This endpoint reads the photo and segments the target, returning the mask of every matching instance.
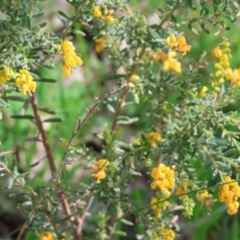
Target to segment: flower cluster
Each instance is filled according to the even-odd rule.
[[[151,200],[150,204],[152,209],[155,213],[157,218],[160,218],[162,215],[162,211],[171,204],[170,203],[170,202],[163,198],[156,197],[152,197]]]
[[[225,82],[225,77],[229,80],[231,80],[230,74],[231,76],[230,64],[231,54],[230,43],[226,42],[223,42],[220,47],[216,47],[213,51],[213,53],[214,57],[218,59],[218,61],[214,66],[216,69],[216,71],[212,81],[212,84],[216,91],[218,91],[220,90],[219,85]]]
[[[157,142],[161,141],[162,139],[161,134],[158,132],[151,132],[146,134],[146,138],[149,143],[151,147],[155,148],[157,144]],[[131,81],[131,78],[130,79]]]
[[[53,236],[51,232],[47,231],[48,232],[44,232],[44,233],[40,235],[40,240],[54,240]]]
[[[173,189],[175,182],[174,166],[173,167],[169,167],[163,164],[159,164],[158,167],[154,168],[151,173],[151,175],[154,180],[151,184],[151,188],[156,190],[157,186],[165,196],[169,197],[170,193],[169,189],[170,190]]]
[[[191,47],[191,46],[187,44],[185,37],[181,35],[181,36],[176,37],[175,35],[171,35],[166,39],[165,43],[169,46],[169,52],[166,58],[163,63],[163,71],[174,71],[178,73],[181,73],[182,69],[181,68],[181,64],[177,59],[179,54],[182,55],[186,55],[186,53],[190,51]],[[160,56],[160,59],[162,59],[163,55]]]
[[[112,16],[114,12],[115,11],[105,8],[104,11],[104,15],[103,19],[106,24],[111,25],[115,23],[116,21],[116,19]],[[93,16],[96,18],[102,18],[103,14],[102,13],[101,6],[98,5],[94,7],[93,12]]]
[[[175,238],[175,232],[171,229],[165,227],[161,227],[158,232],[159,232],[157,237],[152,238],[155,240],[174,240]]]
[[[221,187],[219,192],[219,196],[220,202],[224,202],[227,206],[227,213],[230,215],[236,214],[238,210],[239,206],[239,202],[237,201],[240,196],[240,187],[237,182],[237,181],[233,179],[232,180],[230,176],[226,176],[224,180],[224,184]]]
[[[16,73],[16,77],[17,77],[15,81],[15,85],[19,88],[20,88],[22,94],[25,95],[27,94],[25,93],[35,92],[36,88],[36,83],[33,79],[30,72],[27,70],[22,69],[22,70],[19,71],[19,73]]]
[[[166,44],[172,49],[170,50],[173,50],[177,51],[184,55],[186,55],[187,52],[190,52],[191,48],[191,46],[187,44],[185,37],[181,35],[177,37],[174,35],[169,36],[166,40]]]
[[[14,72],[8,67],[4,65],[0,66],[2,67],[2,71],[0,73],[0,84],[4,84],[9,80],[12,78],[16,77],[15,76]]]
[[[67,41],[69,40],[64,40],[62,44],[62,53],[64,60],[64,64],[63,69],[64,75],[65,77],[69,77],[71,74],[72,69],[76,67],[77,65],[81,66],[83,63],[82,59],[75,53],[75,48],[72,43],[73,42]]]
[[[92,171],[97,173],[92,174],[96,179],[97,183],[101,183],[99,182],[106,177],[106,175],[105,171],[106,167],[110,164],[106,159],[102,159],[100,160],[99,160],[97,164],[92,166]]]
[[[197,197],[198,201],[203,202],[212,198],[212,195],[208,193],[209,192],[205,189],[206,190],[203,190],[199,192],[198,191]]]

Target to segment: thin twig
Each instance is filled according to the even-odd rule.
[[[120,114],[126,99],[128,94],[129,90],[127,87],[123,92],[121,96],[120,100],[115,113],[111,130],[111,132],[114,132],[116,128],[117,124],[117,120]],[[142,58],[146,50],[147,46],[144,44],[141,51],[139,55],[136,54],[136,61],[132,66],[126,80],[124,81],[127,83],[129,83],[131,77],[136,71],[139,65],[139,62]],[[159,29],[161,29],[166,21],[171,17],[174,12],[178,7],[178,5],[176,5],[168,12],[162,20],[159,25]]]

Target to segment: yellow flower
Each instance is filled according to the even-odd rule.
[[[169,35],[171,36],[167,37],[166,41],[165,41],[168,46],[172,48],[176,43],[176,39],[175,35]]]
[[[47,231],[48,232],[43,232],[45,233],[41,234],[39,239],[42,240],[54,240],[53,236],[51,232]]]
[[[72,43],[73,42],[67,41],[69,40],[64,40],[62,44],[62,52],[64,60],[64,64],[63,69],[64,75],[65,77],[69,77],[71,74],[72,69],[76,67],[77,65],[81,66],[83,63],[82,59],[75,53],[75,48]]]
[[[233,72],[231,68],[229,68],[225,70],[225,76],[227,80],[232,80],[233,76]]]
[[[5,84],[10,78],[14,78],[15,76],[14,72],[8,67],[5,65],[0,66],[4,69],[0,72],[0,84]]]
[[[240,196],[240,187],[237,182],[237,181],[233,179],[232,180],[230,176],[226,176],[224,180],[224,185],[221,186],[219,193],[219,198],[220,202],[224,202],[227,206],[228,207],[227,212],[230,215],[236,214],[238,210],[239,206],[238,199]]]
[[[219,58],[222,56],[222,52],[220,48],[214,48],[213,53],[214,57]]]
[[[162,140],[161,134],[158,132],[151,132],[147,134],[146,133],[146,138],[148,141],[151,147],[155,148],[157,143],[158,142]]]
[[[174,57],[170,56],[169,56],[163,64],[163,71],[172,71],[170,70],[177,72],[177,73],[181,73],[182,69],[181,68],[181,63],[177,61]]]
[[[95,50],[97,53],[101,52],[103,48],[106,44],[106,40],[102,38],[94,40],[96,41],[96,45]]]
[[[35,92],[36,88],[36,83],[31,75],[31,73],[27,70],[22,69],[19,73],[16,74],[17,77],[15,81],[15,86],[19,88],[20,88],[22,94],[25,95],[28,93],[33,92]]]
[[[162,213],[162,210],[166,209],[164,208],[170,205],[170,202],[166,200],[163,198],[152,197],[151,200],[150,205],[152,209],[155,213],[157,218],[161,217]]]
[[[191,46],[186,43],[186,41],[185,37],[181,35],[182,36],[178,36],[177,39],[178,46],[177,46],[179,51],[184,55],[186,55],[186,53],[190,51],[191,47]]]
[[[106,177],[105,168],[111,163],[105,159],[101,159],[101,161],[100,159],[96,165],[92,165],[92,171],[97,173],[95,175],[95,173],[91,175],[94,176],[96,178],[96,182],[99,183],[100,183],[100,181]]]
[[[151,175],[154,180],[151,184],[151,188],[154,189],[155,189],[158,187],[164,195],[168,197],[170,194],[170,189],[173,189],[175,182],[174,170],[171,168],[163,164],[159,164],[158,167],[154,168],[151,172]]]
[[[102,6],[95,6],[93,12],[93,16],[96,18],[100,18],[102,16],[101,7]]]
[[[175,232],[171,229],[165,228],[166,227],[161,227],[160,230],[160,234],[162,238],[159,239],[170,240],[174,240],[175,236]]]
[[[205,86],[203,86],[199,93],[200,98],[201,97],[204,97],[206,92],[208,91],[208,88]]]
[[[113,17],[109,15],[105,16],[105,22],[109,25],[111,25],[115,23],[116,21],[117,20]]]
[[[138,82],[140,78],[138,75],[132,74],[129,79],[130,81],[134,82]]]
[[[201,192],[197,194],[197,198],[199,202],[200,200],[202,202],[211,198],[212,198],[212,195],[207,192],[209,191],[206,190],[205,190],[201,191]]]

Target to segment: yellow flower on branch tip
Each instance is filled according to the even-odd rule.
[[[42,240],[54,240],[53,236],[51,232],[47,231],[48,232],[44,232],[44,233],[40,235],[39,239]]]
[[[15,86],[19,88],[20,88],[21,93],[24,95],[31,92],[35,92],[36,88],[36,83],[33,79],[30,72],[27,70],[22,69],[19,73],[16,74],[17,77],[15,81]]]
[[[229,68],[225,70],[225,76],[227,80],[231,81],[233,77],[233,72],[231,68]]]
[[[207,192],[209,191],[206,190],[202,190],[204,191],[200,191],[197,195],[197,197],[198,201],[203,202],[204,201],[212,198],[212,195]]]
[[[106,44],[106,40],[102,38],[98,39],[95,40],[96,44],[95,50],[97,53],[101,52],[104,47]]]
[[[116,21],[117,20],[113,17],[109,15],[107,15],[106,17],[105,15],[105,20],[106,24],[111,25],[115,23]]]
[[[95,6],[93,12],[93,16],[96,18],[100,18],[102,16],[101,7],[102,6]]]
[[[1,65],[2,69],[3,68],[1,72],[0,73],[0,84],[5,84],[10,78],[14,78],[15,77],[15,73],[8,67],[5,65]]]
[[[173,47],[176,43],[176,39],[175,35],[169,35],[171,36],[167,37],[166,41],[165,41],[168,46]]]
[[[138,82],[140,78],[138,75],[132,74],[129,79],[130,81],[134,82]]]
[[[170,56],[169,56],[163,64],[163,71],[167,72],[168,71],[174,71],[178,73],[181,73],[182,69],[181,68],[181,63],[179,62],[174,58]]]
[[[180,52],[184,55],[191,50],[191,46],[187,44],[185,37],[181,35],[182,36],[178,36],[177,39],[178,46],[177,47]]]
[[[221,49],[217,47],[215,48],[214,48],[213,52],[212,52],[214,56],[214,57],[219,58],[221,57],[223,53]]]
[[[238,210],[239,206],[238,199],[240,196],[240,186],[239,186],[237,181],[233,179],[232,180],[230,176],[226,176],[224,180],[224,183],[221,187],[219,193],[219,198],[220,202],[224,202],[227,206],[228,208],[227,213],[230,215],[236,214]]]
[[[204,97],[206,92],[208,91],[208,88],[205,86],[203,86],[199,93],[200,98],[201,97]]]
[[[146,138],[148,141],[151,147],[155,148],[157,144],[157,142],[161,141],[162,139],[161,134],[158,132],[151,132],[147,134],[146,133]]]
[[[101,161],[100,159],[96,165],[92,165],[92,171],[97,173],[92,174],[92,177],[93,175],[96,179],[96,182],[99,183],[100,183],[100,181],[106,177],[105,168],[111,163],[105,159],[101,159]]]
[[[165,228],[166,227],[162,227],[160,228],[160,232],[161,238],[159,239],[170,240],[174,240],[175,236],[175,232],[171,229]]]
[[[75,48],[72,43],[73,42],[67,41],[69,40],[64,40],[62,43],[62,53],[64,60],[64,64],[63,69],[64,75],[65,77],[69,77],[71,74],[72,69],[78,65],[81,66],[83,63],[82,59],[75,53]]]

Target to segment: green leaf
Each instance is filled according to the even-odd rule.
[[[32,24],[31,19],[28,15],[27,18],[27,26],[29,30],[31,30]]]
[[[193,7],[192,2],[192,0],[187,0],[187,3],[190,8],[192,8]]]
[[[21,102],[25,102],[26,100],[26,98],[19,96],[7,96],[6,99],[8,100]]]
[[[126,236],[128,235],[124,232],[119,230],[117,230],[113,232],[115,233],[113,234],[122,236]]]
[[[45,112],[49,114],[55,115],[57,113],[49,109],[45,108],[38,108],[39,111],[41,111]]]
[[[14,199],[19,198],[27,195],[25,194],[27,193],[13,193],[8,195],[10,196],[9,197]]]
[[[121,125],[124,125],[131,124],[138,121],[140,119],[138,118],[130,118],[126,116],[119,116],[117,123]]]
[[[121,221],[122,223],[129,226],[133,226],[134,224],[131,222],[127,220],[122,218]]]
[[[8,103],[1,98],[0,99],[0,108],[6,108],[10,106]]]
[[[24,206],[31,206],[32,205],[32,201],[25,201],[25,202],[21,204]]]
[[[62,119],[60,118],[50,118],[43,121],[44,122],[62,122]]]
[[[202,30],[208,34],[210,34],[210,31],[208,30],[203,22],[200,22],[200,27],[201,25]]]
[[[47,24],[47,22],[44,22],[38,25],[40,28],[44,28]]]
[[[30,231],[28,231],[26,237],[25,235],[25,240],[39,240],[39,236],[36,235]]]
[[[44,78],[40,78],[42,79],[37,79],[34,81],[39,82],[53,83],[57,82],[58,81],[54,79]]]
[[[11,117],[15,119],[24,119],[33,120],[34,118],[34,116],[30,115],[12,115]]]
[[[7,180],[7,187],[9,190],[12,186],[14,182],[14,179],[11,177],[10,176]]]
[[[67,19],[70,19],[64,12],[60,11],[58,11],[58,14]]]
[[[108,104],[106,105],[109,111],[113,113],[115,113],[115,110],[112,105]]]

